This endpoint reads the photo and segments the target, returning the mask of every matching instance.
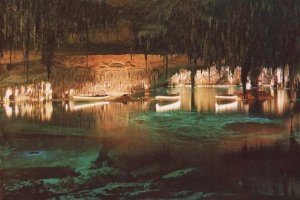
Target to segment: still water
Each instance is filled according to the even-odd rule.
[[[298,140],[300,129],[300,101],[290,102],[288,90],[264,89],[273,96],[273,100],[250,104],[237,101],[219,102],[215,101],[215,95],[220,94],[233,93],[242,89],[234,87],[196,88],[192,102],[190,88],[170,88],[168,92],[180,92],[181,97],[180,101],[170,102],[132,102],[126,103],[104,102],[88,104],[78,104],[71,102],[57,102],[41,104],[12,104],[0,106],[0,199],[62,199],[98,199],[105,198],[118,199],[122,198],[129,199],[160,198],[166,199],[250,199],[258,197],[264,199],[271,197],[286,198],[300,198],[300,147]],[[162,93],[167,91],[156,91]]]

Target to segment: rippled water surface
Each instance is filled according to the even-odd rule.
[[[168,92],[179,92],[182,98],[178,101],[166,102],[130,102],[126,104],[113,102],[84,103],[62,102],[35,104],[31,103],[0,105],[0,199],[79,199],[101,199],[109,198],[142,199],[147,198],[170,199],[246,199],[275,197],[284,199],[289,198],[300,198],[300,164],[299,160],[300,150],[298,140],[300,129],[300,103],[297,99],[291,103],[288,90],[264,89],[274,97],[274,99],[262,102],[246,103],[235,101],[220,102],[215,100],[215,95],[238,92],[240,88],[232,87],[224,88],[195,88],[193,101],[190,88],[170,88]],[[155,93],[167,92],[162,90]]]

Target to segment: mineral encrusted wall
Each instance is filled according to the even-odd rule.
[[[64,57],[56,62],[53,68],[52,75],[52,81],[54,90],[56,94],[60,94],[73,88],[77,94],[101,94],[105,93],[113,95],[119,95],[125,93],[130,93],[142,90],[146,90],[156,85],[158,80],[159,72],[150,68],[145,71],[144,62],[140,59],[130,60],[130,56],[89,56],[88,63],[85,56],[74,56],[70,57]],[[159,57],[150,59],[149,66],[160,65],[161,59]]]
[[[116,95],[124,93],[130,93],[139,90],[147,89],[153,84],[155,84],[155,78],[156,74],[151,72],[147,72],[144,70],[138,69],[130,70],[126,69],[104,70],[99,70],[92,68],[69,68],[55,67],[53,71],[53,88],[56,93],[61,93],[67,91],[71,89],[75,89],[76,93],[83,94],[102,94],[106,93],[109,94]]]
[[[152,88],[158,85],[165,83],[165,65],[162,57],[157,55],[148,55],[147,69],[146,71],[145,59],[144,55],[140,54],[131,56],[129,54],[119,55],[89,55],[88,57],[84,55],[64,55],[60,54],[55,56],[51,79],[55,97],[60,98],[67,91],[74,89],[77,94],[96,94],[107,93],[113,95],[119,95]],[[1,83],[0,93],[3,97],[6,87],[14,88],[15,86],[26,85],[25,72],[22,65],[22,52],[17,52],[16,57],[13,61],[13,67],[7,71],[7,66],[9,62],[9,55],[7,52],[1,60],[0,69],[0,81],[6,80],[5,84]],[[233,74],[230,72],[228,67],[223,67],[221,71],[217,70],[215,67],[211,67],[210,70],[198,70],[196,77],[196,85],[206,85],[221,84],[219,85],[240,84],[240,68],[236,68]],[[171,77],[168,81],[173,85],[190,85],[190,72],[183,68],[187,68],[187,58],[182,55],[171,55],[169,62],[169,74]],[[45,81],[46,68],[37,61],[40,60],[39,55],[31,54],[30,73],[32,73],[30,77],[34,77],[34,79],[30,79],[28,84],[38,85],[42,80]],[[279,70],[273,73],[269,70],[264,69],[259,79],[264,84],[270,84],[272,79],[277,79],[278,84],[283,80],[282,76],[285,75],[285,81],[288,81],[288,71],[283,72]],[[19,80],[17,84],[15,80]]]
[[[241,67],[236,67],[233,73],[229,70],[229,67],[222,67],[221,70],[216,69],[216,67],[212,67],[208,70],[198,70],[195,77],[195,81],[196,85],[237,85],[242,83],[240,79],[241,75]],[[284,70],[280,68],[274,71],[271,69],[263,68],[260,74],[257,79],[258,83],[262,85],[276,85],[281,87],[286,86],[289,80],[289,71],[288,66],[284,68]],[[191,84],[190,71],[186,69],[180,69],[179,72],[172,76],[169,81],[170,85],[180,86],[189,85]],[[250,83],[250,73],[247,81]],[[298,75],[295,79],[298,81]]]
[[[215,68],[217,67],[212,67],[208,70],[198,70],[195,77],[195,84],[198,85],[218,85],[216,84],[223,85],[236,85],[240,83],[240,68],[236,68],[233,73],[231,73],[228,67],[223,67],[220,71]],[[169,81],[171,85],[182,86],[186,85],[190,85],[191,81],[190,74],[191,72],[185,69],[181,69],[178,73],[171,77],[170,81]]]

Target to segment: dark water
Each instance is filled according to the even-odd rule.
[[[166,103],[149,102],[113,103],[80,104],[56,102],[44,104],[3,105],[0,109],[0,177],[0,199],[143,199],[147,198],[164,199],[266,199],[274,198],[283,199],[300,198],[300,147],[298,140],[300,129],[300,101],[291,103],[288,90],[272,90],[265,88],[267,92],[273,95],[274,99],[258,103],[228,102],[216,102],[215,95],[235,92],[241,88],[196,88],[194,94],[195,98],[192,102],[190,88],[170,89],[170,92],[181,92],[181,101]]]

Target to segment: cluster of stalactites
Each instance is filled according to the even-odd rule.
[[[13,87],[15,88],[9,87],[7,88],[3,99],[4,102],[9,102],[16,101],[14,102],[31,101],[41,101],[39,102],[46,101],[50,101],[52,100],[53,92],[52,88],[51,83],[41,81],[43,82],[41,82],[37,84],[32,84],[24,86],[24,85]]]

